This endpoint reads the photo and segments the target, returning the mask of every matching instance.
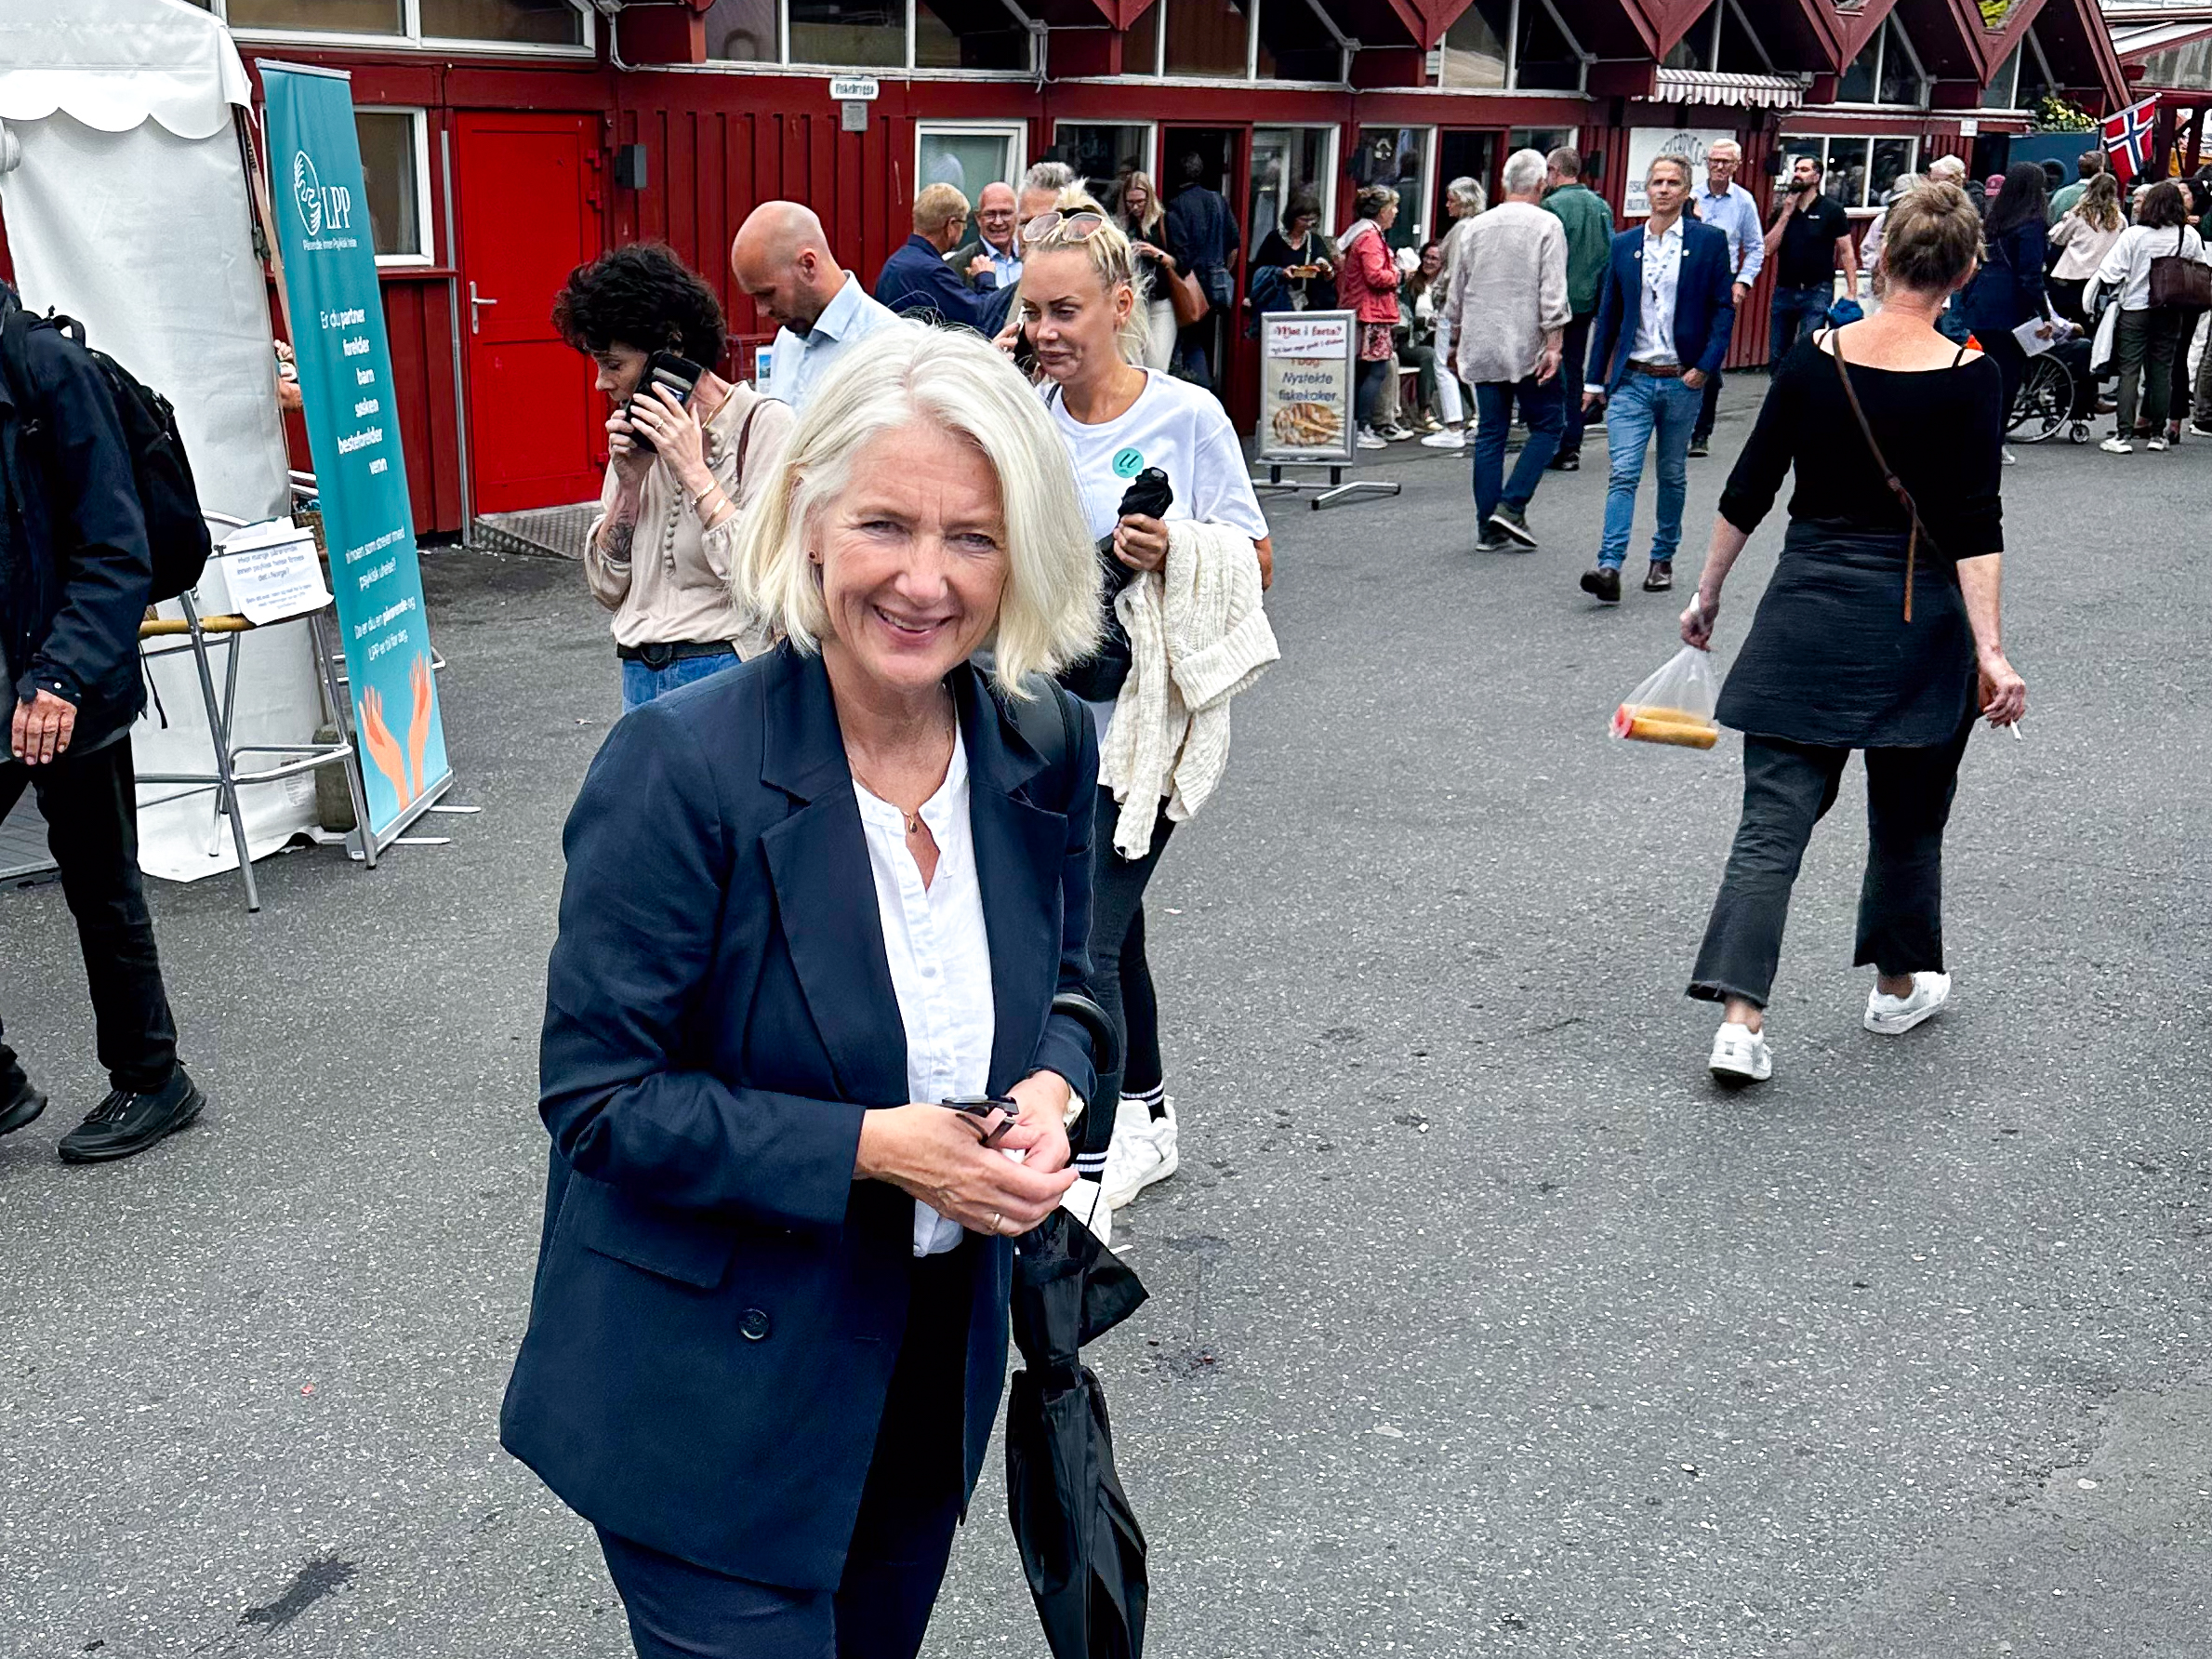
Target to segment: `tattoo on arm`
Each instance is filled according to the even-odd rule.
[[[608,559],[616,563],[629,563],[637,526],[636,515],[632,513],[613,515],[603,524],[600,537],[602,551]]]

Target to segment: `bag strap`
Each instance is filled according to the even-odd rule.
[[[1059,787],[1061,799],[1067,797],[1069,780],[1066,777],[1080,746],[1077,720],[1084,717],[1075,706],[1075,699],[1049,678],[1035,675],[1026,686],[1032,694],[1027,698],[1013,697],[990,681],[990,692],[1003,716],[1040,758]]]
[[[1926,532],[1914,498],[1887,462],[1857,395],[1840,350],[1839,330],[1832,329],[1827,332],[1827,343],[1845,395],[1878,470],[1882,472],[1885,484],[1908,513],[1910,524],[1903,612],[1903,620],[1909,624],[1913,619],[1913,597],[1916,563],[1917,542]]]
[[[742,423],[736,447],[736,478],[739,489],[743,488],[747,456],[753,425],[767,399],[758,396],[753,408],[749,410]]]

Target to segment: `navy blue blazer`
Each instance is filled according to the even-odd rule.
[[[532,1313],[501,1413],[501,1442],[574,1508],[601,1527],[712,1571],[804,1590],[838,1586],[907,1310],[914,1205],[906,1192],[852,1175],[864,1109],[907,1103],[907,1051],[857,805],[822,661],[787,647],[645,705],[618,723],[590,767],[563,834],[567,867],[542,1034],[540,1109],[553,1143]],[[971,772],[971,821],[992,968],[997,1026],[988,1082],[994,1094],[1045,1068],[1088,1097],[1096,1083],[1086,1035],[1049,1003],[1085,980],[1096,749],[1088,719],[1070,760],[1050,768],[1022,738],[972,666],[951,676]],[[974,1264],[963,1428],[968,1491],[980,1472],[1007,1367],[1011,1241],[972,1238],[960,1257]]]
[[[988,296],[971,288],[928,239],[915,233],[891,257],[880,272],[873,296],[891,310],[902,315],[933,312],[949,323],[979,327]]]
[[[1675,334],[1676,352],[1684,369],[1696,368],[1709,377],[1719,371],[1726,360],[1735,315],[1731,258],[1727,233],[1685,215],[1682,261],[1677,280]],[[1591,337],[1588,380],[1601,385],[1609,397],[1626,377],[1640,320],[1642,293],[1641,264],[1646,236],[1640,224],[1615,235],[1601,287],[1597,317]]]

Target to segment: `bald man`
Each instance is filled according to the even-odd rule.
[[[803,205],[781,200],[762,203],[748,217],[734,240],[730,259],[734,279],[761,312],[780,326],[773,345],[767,393],[802,412],[809,392],[849,346],[899,319],[865,291],[860,283],[838,265],[817,216]]]
[[[976,203],[974,235],[946,257],[947,262],[976,290],[991,291],[1018,285],[1022,268],[1021,251],[1017,237],[1017,200],[1013,187],[1001,181],[986,185]]]

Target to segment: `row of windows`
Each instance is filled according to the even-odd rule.
[[[542,48],[587,48],[592,45],[587,12],[570,0],[191,0],[225,20],[235,31],[296,33]]]
[[[1908,137],[1841,137],[1783,134],[1780,137],[1775,155],[1778,170],[1786,178],[1789,162],[1800,155],[1810,155],[1821,163],[1822,192],[1850,210],[1877,207],[1887,192],[1902,175],[1915,170],[1920,140]],[[1782,186],[1777,180],[1777,206]]]

